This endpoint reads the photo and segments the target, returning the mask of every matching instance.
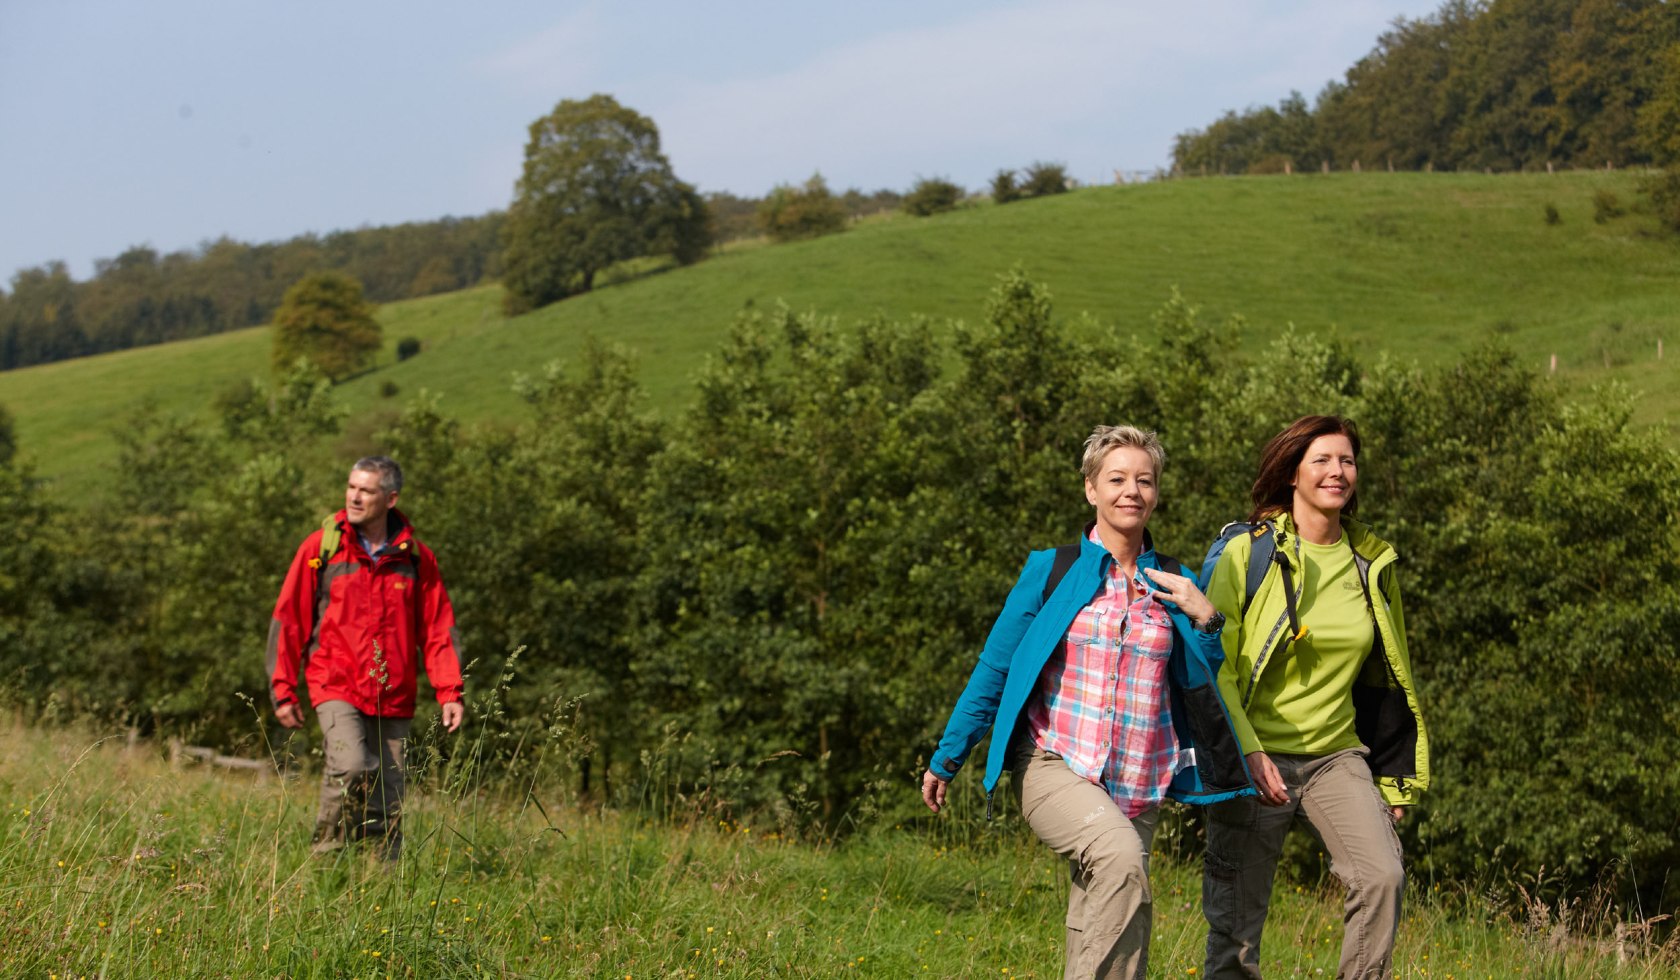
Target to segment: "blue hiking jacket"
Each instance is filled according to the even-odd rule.
[[[1043,597],[1056,549],[1031,552],[991,632],[928,767],[938,777],[949,780],[961,769],[974,746],[990,731],[991,737],[984,783],[989,798],[1005,766],[1008,747],[1046,664],[1062,643],[1077,614],[1099,593],[1112,558],[1105,548],[1083,536],[1080,554],[1047,600]],[[1219,633],[1199,632],[1175,604],[1164,603],[1174,627],[1168,675],[1172,720],[1184,763],[1169,785],[1168,796],[1186,803],[1207,804],[1256,793],[1216,680],[1224,657]],[[1139,570],[1162,570],[1146,531],[1143,554],[1137,560]]]

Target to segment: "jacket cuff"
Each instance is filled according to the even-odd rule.
[[[956,764],[947,759],[935,758],[928,767],[930,772],[942,779],[948,781],[952,780],[961,768],[960,764]]]

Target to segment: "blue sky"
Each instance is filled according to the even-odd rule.
[[[1116,169],[1146,171],[1167,163],[1172,137],[1231,108],[1274,102],[1296,88],[1310,96],[1366,53],[1394,16],[1423,17],[1440,5],[1409,0],[1217,0],[1172,5],[1115,0],[763,2],[482,3],[189,0],[0,0],[0,282],[22,267],[62,258],[79,279],[132,244],[177,251],[220,236],[260,242],[304,233],[483,212],[507,205],[520,166],[526,127],[561,99],[606,92],[655,120],[677,175],[701,188],[756,196],[820,170],[833,188],[906,188],[919,176],[945,176],[977,189],[1000,167],[1059,160],[1082,182],[1110,182]]]

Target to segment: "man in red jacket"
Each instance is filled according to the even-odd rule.
[[[292,562],[273,614],[268,641],[268,667],[277,719],[285,728],[302,729],[306,716],[297,690],[303,681],[323,731],[325,768],[313,849],[321,854],[358,840],[377,840],[385,857],[394,861],[401,853],[400,810],[404,787],[403,747],[415,709],[418,671],[422,664],[441,708],[443,726],[453,733],[464,721],[463,686],[452,609],[433,553],[413,536],[410,524],[394,506],[402,486],[401,467],[385,456],[357,460],[349,475],[344,509],[302,543]]]

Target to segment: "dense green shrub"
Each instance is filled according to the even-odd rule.
[[[911,215],[924,217],[952,210],[958,207],[965,193],[961,187],[944,178],[923,178],[918,180],[901,204],[902,210]]]
[[[761,228],[775,241],[782,242],[817,237],[844,230],[848,220],[845,205],[834,196],[820,174],[815,174],[800,187],[779,184],[760,205],[758,215]]]
[[[1680,722],[1671,695],[1680,685],[1671,639],[1680,624],[1680,459],[1611,396],[1569,405],[1510,352],[1491,347],[1441,369],[1362,363],[1347,350],[1292,331],[1253,354],[1175,295],[1150,327],[1125,334],[1057,320],[1045,289],[1016,272],[998,284],[985,323],[948,330],[878,319],[852,329],[784,311],[745,320],[701,373],[692,410],[669,422],[650,417],[625,357],[599,348],[521,385],[531,412],[524,420],[466,432],[422,398],[379,441],[410,473],[403,506],[438,554],[458,612],[473,694],[507,688],[482,719],[510,749],[565,716],[577,736],[564,763],[608,800],[680,795],[692,805],[779,815],[789,825],[834,828],[910,816],[919,805],[911,789],[1025,553],[1071,540],[1088,515],[1076,466],[1081,440],[1095,422],[1130,421],[1160,430],[1169,453],[1154,531],[1157,548],[1194,563],[1219,525],[1242,514],[1257,447],[1287,420],[1311,410],[1352,414],[1365,432],[1361,513],[1399,548],[1411,647],[1433,741],[1435,786],[1401,830],[1417,873],[1501,885],[1540,873],[1565,888],[1593,882],[1622,862],[1635,868],[1649,908],[1674,908],[1680,834],[1663,815],[1680,813]],[[290,552],[335,502],[344,459],[324,466],[317,447],[341,421],[326,380],[305,374],[224,393],[216,431],[142,413],[124,434],[117,496],[92,537],[16,464],[0,468],[0,569],[30,569],[0,576],[0,679],[15,696],[226,745],[250,736],[254,715],[236,692],[262,699],[261,639]]]
[[[419,354],[422,347],[421,342],[417,337],[408,336],[399,340],[396,349],[396,356],[399,363]]]
[[[993,201],[998,204],[1005,204],[1018,200],[1022,197],[1022,192],[1017,180],[1017,172],[1010,169],[1000,169],[992,178],[990,184],[990,191]]]
[[[1653,211],[1664,229],[1672,233],[1680,233],[1680,166],[1673,166],[1647,176],[1641,180],[1640,190],[1649,200]]]
[[[1594,213],[1594,221],[1601,224],[1622,216],[1627,212],[1619,197],[1614,191],[1604,189],[1596,192],[1593,197]]]
[[[1067,193],[1072,186],[1064,164],[1039,161],[1032,164],[1027,168],[1022,185],[1024,195],[1030,197],[1039,197]]]

